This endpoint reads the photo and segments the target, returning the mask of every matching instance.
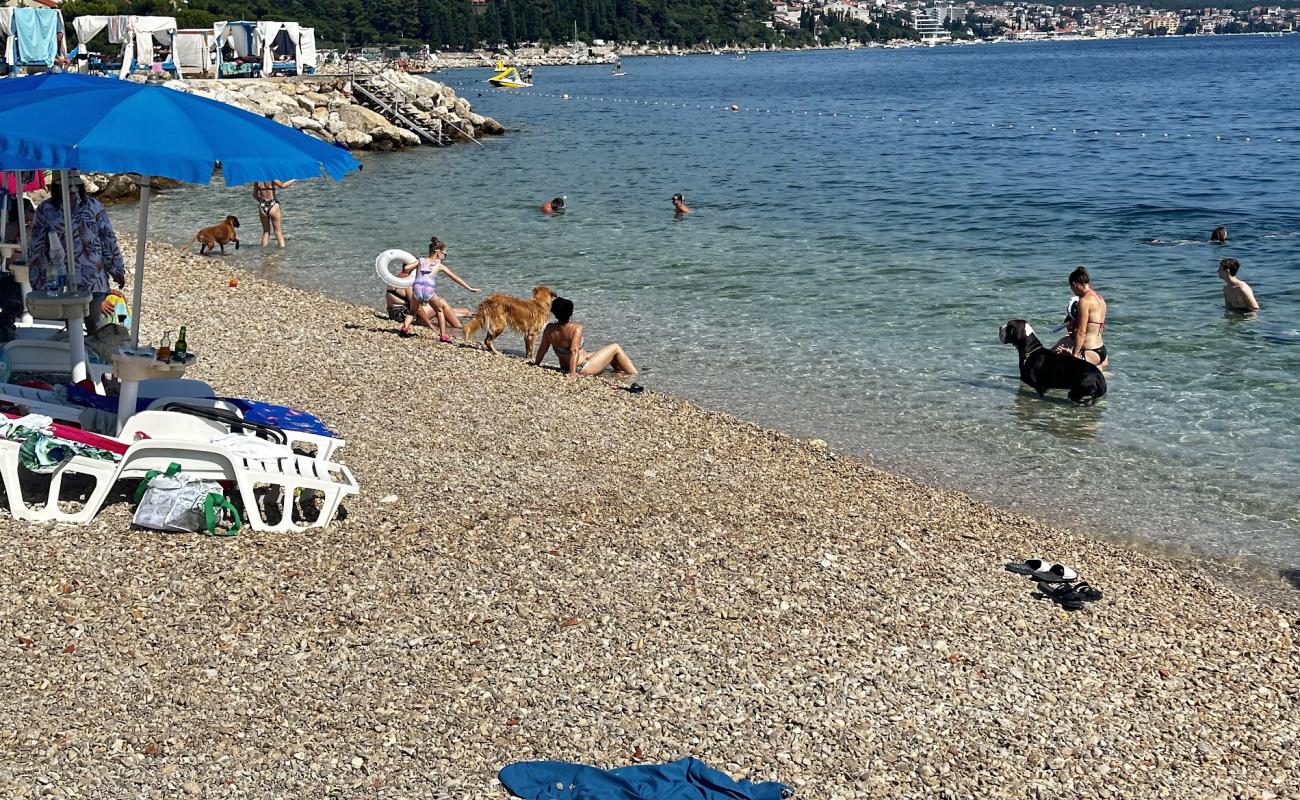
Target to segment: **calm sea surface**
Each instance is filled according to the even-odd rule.
[[[627,59],[625,78],[598,67],[539,69],[531,92],[492,92],[477,70],[442,75],[512,133],[487,145],[364,156],[365,171],[338,184],[302,182],[283,191],[290,247],[281,253],[256,248],[256,212],[247,189],[203,188],[173,192],[156,203],[152,234],[178,243],[230,211],[242,217],[245,248],[230,258],[275,279],[363,302],[380,302],[372,258],[385,247],[419,250],[432,233],[449,242],[448,262],[477,286],[519,294],[542,282],[574,300],[591,345],[617,339],[647,371],[642,383],[803,436],[820,437],[885,466],[1074,527],[1300,566],[1300,256],[1300,94],[1296,90],[1300,36],[1111,41],[902,50]],[[1060,396],[1043,400],[1018,385],[1015,351],[996,340],[999,323],[1024,316],[1043,334],[1064,315],[1069,270],[1084,263],[1108,301],[1109,395],[1096,408],[1075,408]],[[1264,308],[1256,319],[1225,315],[1216,263],[1235,256]],[[571,208],[562,218],[543,217],[537,204],[562,193]],[[668,197],[680,190],[695,213],[674,220]],[[1232,233],[1226,248],[1202,242],[1221,223]],[[118,208],[118,222],[134,230],[133,208]]]

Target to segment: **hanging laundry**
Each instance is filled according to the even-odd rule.
[[[18,8],[14,10],[12,21],[13,35],[16,43],[15,64],[25,66],[53,66],[57,54],[60,13],[52,9]]]

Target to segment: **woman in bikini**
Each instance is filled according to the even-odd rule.
[[[571,377],[597,375],[612,367],[614,371],[630,375],[637,375],[637,369],[618,343],[608,344],[591,353],[582,349],[582,324],[571,321],[573,302],[557,296],[551,303],[551,311],[557,321],[547,325],[542,334],[541,341],[534,364],[541,367],[548,349],[554,349],[562,369]]]
[[[1081,266],[1072,271],[1069,277],[1070,290],[1079,298],[1076,324],[1073,330],[1073,343],[1071,352],[1075,357],[1082,358],[1104,370],[1108,367],[1108,357],[1102,334],[1107,314],[1107,306],[1104,298],[1090,287],[1090,277],[1085,267]]]
[[[261,241],[261,246],[266,247],[273,228],[279,248],[285,246],[282,230],[282,210],[277,195],[277,189],[286,187],[296,182],[292,180],[284,181],[275,180],[253,182],[253,195],[258,205],[258,211],[263,230]]]

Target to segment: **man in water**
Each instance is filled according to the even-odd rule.
[[[565,209],[566,202],[564,196],[558,196],[542,204],[541,209],[542,213],[549,214],[562,213]]]
[[[680,192],[672,196],[672,201],[676,215],[680,215],[690,213],[691,209],[685,205],[683,196]]]
[[[1226,227],[1220,226],[1214,229],[1211,234],[1210,242],[1216,244],[1226,244],[1228,241],[1228,233]]]
[[[1226,284],[1223,290],[1225,305],[1230,311],[1247,312],[1257,311],[1259,306],[1249,285],[1242,280],[1236,277],[1240,266],[1238,260],[1233,258],[1225,258],[1220,261],[1217,274]]]

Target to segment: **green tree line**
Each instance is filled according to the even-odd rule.
[[[491,0],[476,10],[471,0],[69,0],[62,6],[67,19],[83,14],[148,14],[174,16],[182,28],[203,28],[222,20],[293,20],[314,28],[321,46],[353,46],[382,43],[427,44],[436,49],[466,50],[503,43],[513,46],[528,42],[563,43],[573,40],[575,22],[580,40],[663,42],[680,45],[735,44],[748,46],[836,41],[841,35],[866,41],[900,29],[893,21],[869,26],[828,18],[818,30],[779,31],[764,25],[772,19],[771,0]]]

